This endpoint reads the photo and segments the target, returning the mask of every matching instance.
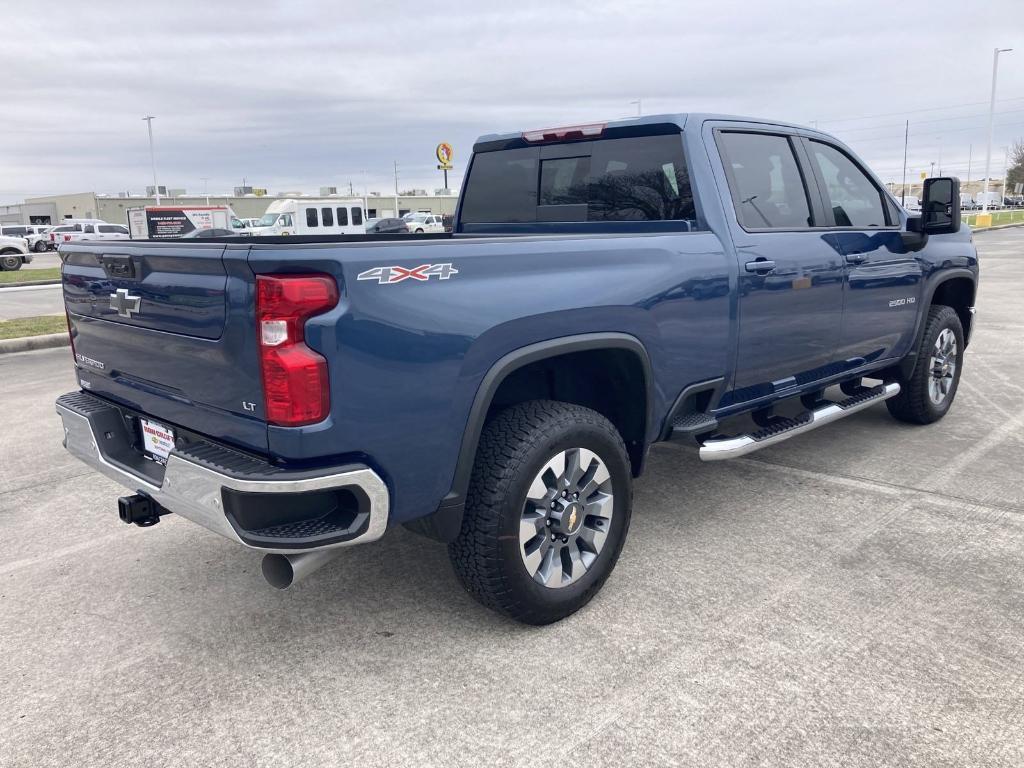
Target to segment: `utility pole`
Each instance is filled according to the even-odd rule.
[[[147,122],[148,129],[149,143],[151,158],[151,163],[156,204],[160,205],[161,199],[156,171],[152,124],[152,120],[156,118],[153,116],[146,116],[141,119]]]
[[[929,178],[934,178],[934,173],[935,163],[933,160],[930,164],[931,167],[929,175]]]
[[[395,183],[394,192],[395,217],[400,217],[399,208],[398,171],[397,161],[394,161],[394,179]]]
[[[1004,49],[994,48],[994,53],[989,116],[988,125],[988,139],[986,149],[984,188],[983,212],[987,212],[988,208],[989,177],[990,173],[991,154],[994,126],[994,110],[996,98],[996,91],[998,64],[999,53],[1012,51],[1010,48]]]
[[[943,175],[942,170],[942,152],[943,146],[942,142],[942,138],[940,135],[939,140],[938,160],[939,174],[940,178]]]
[[[909,133],[909,120],[907,120],[905,127],[905,140],[903,166],[903,174],[901,198],[901,205],[905,204],[906,188],[907,153]]]
[[[973,148],[973,144],[969,144],[969,154],[967,172],[966,179],[965,190],[969,191],[969,187],[971,171]]]
[[[208,177],[201,177],[201,179],[204,183],[204,194],[207,208],[210,206],[210,201],[208,191]]]

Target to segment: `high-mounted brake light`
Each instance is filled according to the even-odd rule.
[[[556,141],[565,141],[577,139],[594,138],[602,135],[606,127],[605,123],[588,124],[523,132],[522,138],[527,141],[533,143]]]
[[[257,322],[266,419],[269,423],[281,426],[299,426],[322,421],[330,411],[330,392],[326,359],[305,345],[304,331],[306,322],[310,317],[330,310],[337,304],[339,296],[336,283],[331,276],[323,274],[257,275]]]

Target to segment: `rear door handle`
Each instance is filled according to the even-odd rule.
[[[860,264],[865,262],[868,258],[867,254],[863,253],[853,253],[845,255],[846,262],[850,264]]]
[[[767,273],[775,269],[776,263],[773,261],[762,258],[757,259],[745,263],[745,270],[752,273],[763,274]]]

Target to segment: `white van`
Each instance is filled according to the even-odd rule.
[[[256,228],[251,229],[255,236],[292,235],[365,234],[363,202],[362,198],[327,198],[323,199],[283,199],[272,202]]]

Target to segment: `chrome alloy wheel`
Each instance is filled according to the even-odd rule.
[[[603,461],[592,451],[582,448],[572,448],[561,452],[549,460],[535,477],[528,491],[520,522],[520,552],[528,572],[535,581],[549,588],[560,588],[574,583],[588,571],[601,552],[610,531],[614,505],[613,487],[609,472]]]
[[[931,402],[936,405],[940,405],[948,396],[952,387],[956,372],[957,360],[957,343],[955,334],[950,328],[946,328],[941,331],[936,340],[930,361],[930,375],[928,381],[928,392]]]

